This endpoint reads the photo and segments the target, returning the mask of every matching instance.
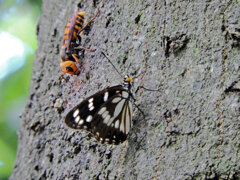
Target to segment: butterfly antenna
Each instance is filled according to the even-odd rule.
[[[159,89],[150,89],[143,86],[138,86],[136,91],[134,92],[136,93],[141,89],[143,89],[149,91],[155,91],[159,92],[161,90]]]
[[[114,68],[120,76],[121,77],[122,77],[121,73],[120,73],[113,63],[111,61],[102,50],[101,52],[108,61]]]

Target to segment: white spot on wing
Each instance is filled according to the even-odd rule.
[[[93,102],[89,102],[88,106],[89,108],[93,106]]]
[[[113,103],[117,103],[122,99],[119,97],[117,97],[113,99],[112,102]]]
[[[89,115],[86,120],[87,122],[91,122],[93,117],[90,115]]]
[[[89,111],[92,111],[94,108],[94,106],[91,106],[89,109]]]
[[[81,119],[79,123],[79,125],[80,125],[84,124],[84,120]]]
[[[108,111],[106,111],[102,114],[102,118],[105,119],[108,114]]]
[[[79,109],[76,109],[73,114],[73,117],[76,118],[76,117],[79,113]]]
[[[127,106],[126,111],[126,133],[128,133],[130,129],[131,125],[131,121],[130,123],[131,119],[130,115],[131,117],[130,112],[129,106]]]
[[[107,124],[108,124],[108,122],[110,119],[110,115],[108,114],[104,119],[104,123]]]
[[[126,111],[127,106],[126,105],[122,108],[124,108],[122,114],[121,113],[121,118],[120,131],[125,132],[125,126],[124,128],[125,124],[125,121],[126,119],[125,120],[126,116],[125,118],[126,114],[127,109]]]
[[[91,112],[94,108],[93,103],[94,102],[89,102],[88,107]]]
[[[111,117],[113,118],[110,118],[107,124],[108,126],[112,125],[110,126],[114,127],[114,124],[112,122],[114,121],[115,117]]]
[[[122,119],[120,127],[120,131],[124,132],[124,119]]]
[[[98,112],[99,115],[101,115],[106,111],[106,107],[102,107],[104,108],[101,108]]]
[[[78,123],[80,119],[80,116],[78,116],[75,118],[75,122]]]
[[[115,123],[115,128],[118,129],[119,127],[119,121],[118,119]]]
[[[122,91],[122,97],[124,98],[128,98],[129,97],[129,93],[126,91]]]
[[[114,117],[117,117],[122,110],[123,106],[125,102],[125,99],[122,99],[117,105],[114,112]]]
[[[92,98],[91,98],[87,101],[90,103],[92,103],[94,99]]]
[[[130,115],[130,129],[132,126],[132,115],[133,111],[132,104],[129,100],[128,105],[129,103]]]
[[[106,102],[108,98],[109,93],[107,92],[105,92],[104,97],[104,102]]]

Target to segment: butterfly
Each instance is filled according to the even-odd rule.
[[[76,106],[67,114],[65,119],[65,123],[69,128],[76,129],[83,129],[93,134],[96,139],[101,143],[110,144],[114,144],[116,145],[125,141],[130,130],[132,126],[132,104],[131,99],[134,99],[131,90],[133,79],[127,76],[125,76],[124,80],[122,85],[112,86],[100,91],[84,100],[80,104]]]

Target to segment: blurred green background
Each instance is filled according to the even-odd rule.
[[[36,33],[36,25],[41,12],[41,0],[0,0],[0,180],[8,179],[11,174],[16,156],[17,146],[17,131],[20,126],[20,120],[19,115],[23,112],[27,99],[28,95],[33,63],[37,46]]]

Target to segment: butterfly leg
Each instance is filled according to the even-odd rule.
[[[136,92],[135,90],[135,94],[141,89],[143,89],[149,91],[158,91],[159,93],[160,89],[152,89],[146,88],[143,86],[138,86]]]

